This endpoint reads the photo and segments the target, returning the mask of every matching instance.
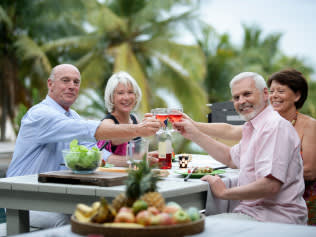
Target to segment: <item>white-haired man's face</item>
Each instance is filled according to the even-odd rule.
[[[266,87],[263,91],[256,88],[254,80],[250,78],[246,78],[239,81],[235,82],[232,88],[232,96],[235,109],[240,115],[244,120],[249,121],[261,112],[268,104],[267,102],[268,98],[268,91]]]

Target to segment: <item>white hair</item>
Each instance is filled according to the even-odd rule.
[[[48,78],[49,79],[53,81],[55,80],[55,73],[62,68],[67,67],[69,67],[73,69],[78,72],[80,77],[79,79],[81,80],[81,76],[80,72],[78,68],[71,64],[59,64],[61,65],[57,65],[52,69],[50,74]]]
[[[255,83],[256,88],[262,91],[265,89],[263,88],[267,88],[267,85],[264,79],[260,74],[252,72],[244,72],[240,73],[234,77],[233,78],[230,82],[230,86],[229,84],[231,91],[234,84],[239,81],[247,78],[251,78]]]
[[[114,74],[110,77],[107,83],[105,90],[104,99],[106,108],[110,113],[113,111],[114,107],[113,100],[114,102],[114,92],[119,83],[124,84],[122,85],[128,86],[129,83],[132,87],[136,97],[136,102],[134,107],[133,110],[136,110],[139,105],[140,102],[142,97],[142,92],[135,79],[129,74],[126,72],[122,71]]]

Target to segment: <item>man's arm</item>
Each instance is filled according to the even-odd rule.
[[[202,132],[212,137],[227,140],[233,140],[237,141],[241,139],[242,135],[242,125],[233,125],[226,123],[209,123],[197,122],[193,120],[187,115],[183,112],[183,117],[189,120]]]
[[[231,158],[230,153],[230,147],[222,143],[216,141],[207,135],[203,132],[200,131],[192,122],[192,120],[184,118],[182,121],[173,123],[173,126],[186,138],[191,140],[200,146],[209,154],[215,159],[220,162],[225,164],[231,168],[236,168],[236,167]]]
[[[233,125],[225,123],[208,123],[194,122],[195,126],[202,132],[210,136],[221,139],[228,140],[233,140],[237,141],[241,139],[242,135],[242,125]]]
[[[129,138],[131,139],[138,136],[147,137],[155,134],[161,126],[159,120],[156,119],[152,117],[146,117],[141,123],[137,124],[111,124],[107,123],[103,120],[100,125],[97,129],[95,133],[95,136],[96,140],[104,140],[108,139],[109,140],[115,138]]]
[[[227,189],[223,181],[217,176],[206,175],[200,179],[209,183],[213,194],[218,198],[228,200],[251,200],[258,199],[274,195],[274,194],[278,193],[281,187],[282,183],[278,180],[270,176],[261,178],[256,181],[249,184],[231,188]]]

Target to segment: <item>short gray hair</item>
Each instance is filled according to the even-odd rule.
[[[136,81],[131,75],[126,72],[122,71],[121,71],[112,75],[109,79],[106,86],[105,91],[104,97],[105,105],[109,113],[113,112],[114,106],[113,102],[114,98],[114,92],[119,83],[121,83],[126,86],[130,83],[136,96],[136,103],[133,109],[133,111],[137,109],[140,103],[142,97],[142,93],[141,90]]]
[[[233,85],[237,82],[244,79],[249,78],[253,79],[253,80],[255,83],[256,88],[262,91],[265,89],[263,88],[267,88],[267,85],[264,79],[260,74],[252,72],[242,72],[237,75],[231,80],[229,85],[231,90],[232,90]]]
[[[66,67],[70,67],[72,68],[79,73],[80,77],[79,79],[81,80],[81,75],[79,69],[75,66],[71,64],[60,64],[58,65],[57,65],[52,69],[50,74],[48,78],[49,79],[53,81],[55,80],[55,75],[56,71],[60,70],[60,68]]]

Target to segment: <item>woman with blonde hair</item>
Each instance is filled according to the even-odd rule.
[[[111,124],[136,124],[139,122],[137,116],[131,111],[135,111],[140,103],[142,96],[141,90],[136,81],[131,75],[124,71],[120,71],[112,75],[109,79],[106,86],[104,98],[106,107],[108,112],[103,120]],[[112,154],[107,158],[106,162],[113,164],[116,166],[127,166],[126,157],[126,147],[129,140],[125,139],[114,139],[110,140],[102,140],[98,142],[98,146],[100,150],[105,149]],[[157,155],[152,151],[149,158],[151,162],[156,162],[156,158],[152,157]],[[140,139],[140,137],[137,137],[133,140]]]

